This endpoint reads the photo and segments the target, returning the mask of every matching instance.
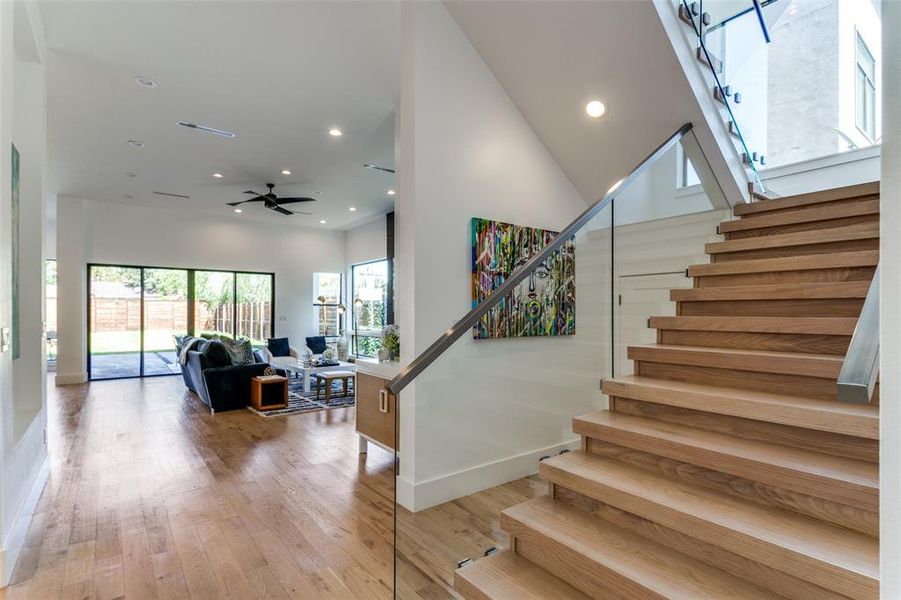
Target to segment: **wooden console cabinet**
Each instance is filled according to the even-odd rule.
[[[360,453],[368,452],[368,443],[373,442],[387,449],[395,451],[397,419],[397,401],[394,395],[389,393],[386,387],[390,380],[370,373],[358,363],[356,382],[356,431],[359,436],[360,448]]]

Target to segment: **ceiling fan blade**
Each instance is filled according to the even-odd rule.
[[[312,202],[317,200],[307,197],[289,197],[287,198],[279,198],[275,201],[279,204],[297,203],[302,202]]]
[[[231,202],[227,203],[227,205],[232,206],[237,206],[243,204],[243,203],[264,201],[268,200],[262,197],[256,197],[258,198],[254,198],[242,201]]]
[[[248,190],[243,192],[245,194],[251,194],[259,196],[261,196],[262,195],[257,192]]]
[[[293,215],[294,213],[277,205],[273,206],[269,206],[270,209],[285,215]]]

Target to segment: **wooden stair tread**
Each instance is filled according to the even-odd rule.
[[[870,286],[870,281],[852,281],[848,282],[838,282],[783,284],[673,289],[670,293],[670,300],[675,301],[711,301],[756,300],[825,299],[852,298],[865,298]]]
[[[477,560],[457,570],[454,576],[454,585],[456,590],[462,593],[467,600],[545,600],[549,598],[564,600],[590,600],[588,597],[558,578],[525,559],[511,552],[503,552]]]
[[[691,316],[659,317],[649,318],[650,327],[655,329],[680,330],[738,332],[828,335],[848,336],[852,335],[857,322],[857,318],[831,317],[757,317],[739,316],[717,317],[703,316],[699,317]]]
[[[736,239],[719,242],[713,242],[705,244],[705,253],[714,254],[809,245],[879,238],[879,222],[850,225],[840,227],[756,237]]]
[[[690,265],[687,273],[689,277],[762,273],[778,271],[797,271],[806,270],[876,266],[879,261],[879,252],[874,250],[828,253],[821,254],[733,261]]]
[[[728,369],[746,371],[787,374],[832,379],[837,379],[844,359],[841,355],[814,354],[696,346],[683,346],[656,344],[628,346],[628,358],[632,360]]]
[[[573,430],[583,436],[642,451],[793,491],[874,512],[878,510],[879,489],[877,464],[828,455],[813,451],[774,444],[636,416],[600,411],[577,417],[573,421]]]
[[[504,511],[501,518],[501,527],[516,537],[519,533],[532,534],[549,541],[543,548],[549,553],[558,548],[563,551],[554,554],[570,555],[573,568],[581,567],[580,562],[590,569],[577,569],[581,573],[586,573],[598,564],[600,570],[611,570],[628,581],[615,587],[615,591],[627,597],[694,598],[773,598],[772,592],[762,590],[751,583],[627,530],[611,524],[586,512],[545,496],[515,506]]]
[[[836,201],[879,194],[880,185],[879,181],[874,181],[831,189],[801,194],[768,200],[736,205],[733,209],[733,213],[737,216],[755,214],[770,211]]]
[[[613,397],[620,397],[677,407],[836,433],[875,440],[879,439],[879,416],[878,406],[811,399],[772,393],[645,377],[635,375],[604,379],[602,387],[603,393]]]
[[[875,597],[878,593],[878,539],[813,519],[707,490],[698,486],[673,481],[615,461],[574,451],[543,461],[540,466],[540,474],[551,482],[685,534],[708,542],[728,551],[854,598]]]
[[[787,210],[769,214],[764,213],[752,218],[727,221],[722,222],[719,227],[721,233],[726,233],[793,224],[818,222],[865,215],[878,214],[880,210],[878,198],[858,203],[838,206],[815,206],[801,207],[796,210]]]

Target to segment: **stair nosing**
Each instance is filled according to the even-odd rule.
[[[880,195],[880,181],[873,181],[864,183],[782,197],[764,201],[740,204],[733,208],[733,214],[740,216],[803,206],[809,206],[876,195]],[[816,198],[818,195],[827,197],[808,201],[808,198]]]
[[[627,357],[631,360],[644,362],[698,366],[741,371],[786,374],[795,374],[826,379],[837,379],[844,360],[840,355],[769,351],[734,348],[726,348],[699,346],[685,346],[661,344],[632,345],[627,348]],[[664,352],[681,355],[681,360],[670,358],[657,360],[654,356],[643,358],[639,356]],[[773,363],[762,368],[750,362],[754,359],[772,359]],[[740,360],[734,365],[718,358],[740,359],[742,357],[746,359],[744,363]],[[802,369],[810,369],[799,373],[799,362]]]
[[[833,212],[825,217],[813,217],[812,212],[824,209],[815,204],[783,209],[779,212],[767,213],[752,213],[746,216],[753,218],[744,218],[720,222],[720,233],[727,233],[809,223],[818,223],[854,217],[880,214],[878,199],[863,202],[859,204],[834,207]]]
[[[650,318],[650,328],[668,330],[710,331],[744,333],[761,333],[851,336],[856,325],[857,319],[845,317],[765,317],[743,316],[654,316]]]
[[[878,265],[879,250],[858,250],[856,251],[819,254],[815,257],[826,264],[822,265],[808,266],[804,264],[812,257],[807,255],[730,261],[689,265],[688,272],[689,277],[712,277],[720,275],[740,275],[771,272],[775,271],[782,272],[836,269],[845,268],[860,268]]]
[[[773,301],[786,300],[847,299],[865,298],[870,286],[870,281],[847,281],[843,282],[809,282],[789,284],[783,283],[739,286],[677,288],[670,291],[670,301],[684,301],[699,302],[741,300],[769,300]]]

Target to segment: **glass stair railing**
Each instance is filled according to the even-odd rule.
[[[698,41],[697,58],[706,68],[712,82],[712,94],[715,101],[722,106],[726,126],[734,139],[755,191],[763,193],[764,187],[758,171],[767,165],[766,149],[767,133],[767,45],[771,40],[767,20],[773,13],[764,10],[778,0],[760,2],[753,0],[681,0],[679,14],[683,21],[691,25]]]

